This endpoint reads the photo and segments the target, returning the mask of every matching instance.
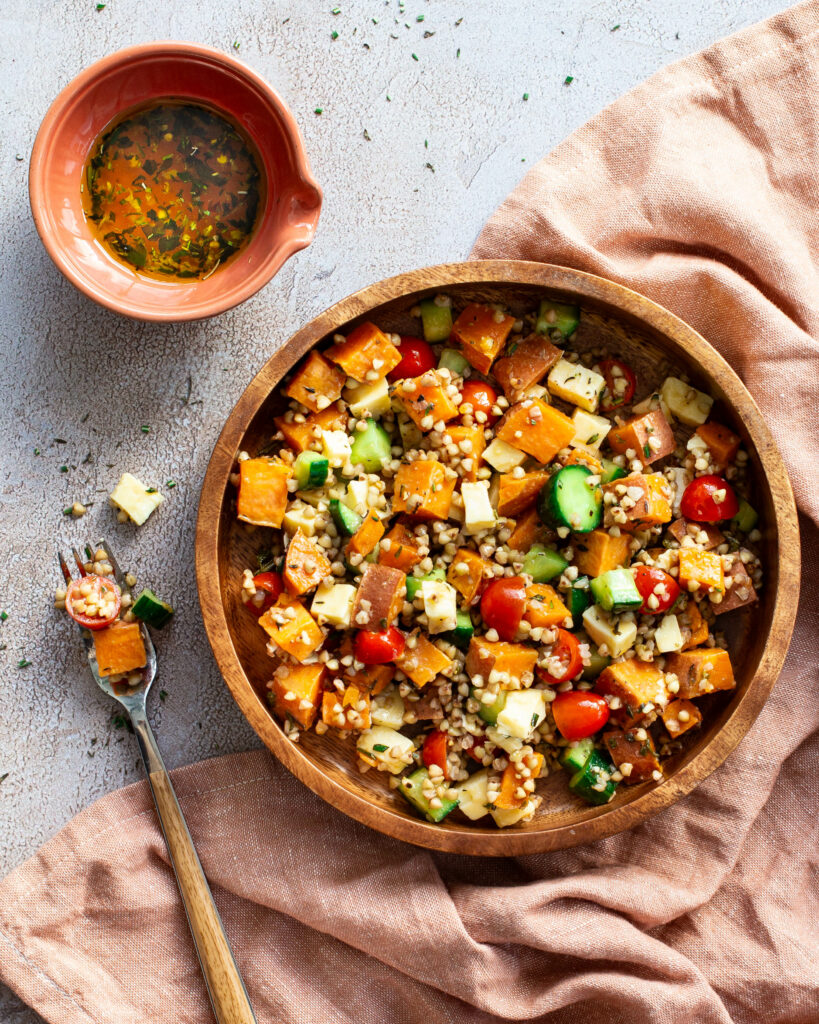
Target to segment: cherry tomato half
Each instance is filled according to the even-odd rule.
[[[435,730],[426,736],[421,753],[423,763],[429,768],[434,764],[441,768],[444,778],[449,779],[449,774],[447,760],[447,747],[448,739],[447,734],[439,730]]]
[[[607,359],[600,362],[600,368],[606,381],[606,386],[600,404],[601,410],[608,413],[618,408],[629,404],[633,399],[636,388],[636,377],[634,371],[624,362],[614,359]]]
[[[494,757],[494,753],[497,748],[483,735],[474,736],[472,735],[465,735],[462,741],[462,749],[472,760],[480,764],[483,764],[483,756],[488,754]],[[481,756],[478,756],[475,752],[476,748],[481,749]]]
[[[385,664],[393,661],[403,653],[405,646],[405,639],[402,633],[391,625],[385,631],[358,631],[354,641],[354,655],[357,660],[367,665]]]
[[[410,336],[402,336],[398,348],[401,355],[401,360],[388,374],[389,380],[396,380],[417,377],[436,366],[436,358],[430,345],[421,338]]]
[[[732,487],[721,477],[714,475],[708,475],[695,478],[686,488],[681,499],[680,510],[684,518],[697,522],[714,523],[731,518],[737,514],[739,507],[738,500]],[[725,492],[722,501],[717,501],[714,496],[720,492]]]
[[[487,628],[494,628],[502,640],[512,641],[517,632],[527,604],[526,585],[521,577],[501,577],[490,582],[486,587],[481,598],[481,615]]]
[[[71,582],[67,589],[65,601],[65,608],[69,615],[80,625],[91,630],[98,630],[110,625],[118,618],[121,605],[121,596],[119,588],[114,581],[104,576],[88,574]]]
[[[462,387],[461,404],[471,404],[474,413],[482,412],[487,416],[486,423],[492,424],[498,419],[498,415],[492,412],[492,408],[496,405],[498,398],[498,393],[493,387],[484,381],[476,380],[467,380]]]
[[[557,695],[551,706],[556,726],[563,737],[568,740],[580,740],[595,734],[607,723],[610,714],[608,705],[604,698],[596,694],[580,691],[570,691]]]
[[[644,565],[633,566],[633,575],[636,587],[643,599],[643,603],[640,610],[642,614],[659,614],[667,611],[675,602],[680,593],[680,587],[676,580],[669,574],[661,569],[649,567]],[[653,608],[648,602],[652,594],[656,600],[656,604]]]
[[[282,592],[283,586],[280,574],[273,572],[262,572],[253,577],[253,582],[258,593],[262,594],[261,598],[254,596],[245,601],[245,605],[251,613],[259,617],[274,604]]]
[[[556,660],[563,667],[559,675],[553,675],[540,668],[538,671],[539,676],[550,685],[557,685],[574,679],[582,670],[583,666],[579,642],[573,634],[562,628],[558,628],[558,637],[552,649],[551,658]]]

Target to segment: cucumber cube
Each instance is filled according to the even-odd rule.
[[[440,305],[433,299],[426,299],[419,304],[421,313],[424,337],[426,341],[431,343],[444,341],[448,339],[452,328],[452,311],[450,305]]]
[[[580,576],[574,582],[571,589],[563,596],[570,613],[573,618],[580,618],[585,610],[591,605],[592,601],[589,578],[585,576]]]
[[[331,516],[338,530],[345,536],[351,536],[359,529],[363,521],[361,516],[350,508],[340,500],[335,498],[330,500],[329,505]]]
[[[480,702],[480,706],[478,712],[479,717],[489,725],[496,725],[498,715],[505,707],[508,691],[500,690],[493,703],[487,704]]]
[[[545,583],[562,573],[569,565],[568,561],[557,551],[553,549],[547,549],[543,544],[534,544],[526,554],[523,564],[523,572],[532,576],[534,583]]]
[[[366,429],[362,432],[357,431],[351,447],[350,460],[353,465],[362,465],[367,472],[380,472],[384,463],[391,458],[391,445],[390,436],[382,426],[371,418],[367,422]]]
[[[601,475],[601,483],[606,484],[618,479],[626,477],[626,472],[624,468],[618,465],[611,460],[604,457],[601,461],[603,467],[603,471]]]
[[[643,599],[636,586],[632,572],[628,569],[622,568],[610,570],[590,581],[590,588],[596,603],[606,611],[618,612],[641,607]]]
[[[401,785],[397,787],[407,800],[430,820],[436,823],[439,822],[458,806],[458,800],[442,799],[442,806],[438,808],[433,808],[423,793],[423,784],[430,777],[427,768],[419,768],[401,781]]]
[[[311,489],[322,486],[327,480],[329,468],[329,461],[327,457],[312,451],[303,451],[297,456],[294,463],[294,474],[299,490]]]
[[[163,628],[174,614],[173,608],[168,604],[157,597],[152,590],[146,588],[140,594],[132,606],[133,614],[139,619],[155,628]]]
[[[747,533],[754,529],[758,521],[758,514],[746,499],[740,497],[738,513],[730,520],[731,526],[743,532]]]
[[[582,679],[589,681],[595,680],[600,674],[611,662],[611,658],[602,654],[592,645],[590,648],[590,662],[588,666],[584,666],[581,676]]]
[[[466,611],[462,609],[458,609],[456,615],[456,624],[454,629],[443,635],[449,640],[462,651],[467,649],[474,632],[474,626],[470,614]]]
[[[573,774],[578,771],[582,770],[585,766],[591,754],[594,750],[594,743],[591,736],[569,744],[562,752],[559,757],[559,761],[561,765]]]
[[[406,600],[411,603],[421,590],[421,586],[424,581],[444,581],[446,578],[446,573],[444,569],[440,568],[433,568],[429,574],[418,577],[412,576],[408,576],[406,580]]]
[[[450,348],[444,348],[441,353],[438,364],[439,368],[445,368],[450,370],[452,374],[462,376],[469,366],[469,363],[459,350]]]
[[[575,305],[558,303],[545,299],[541,301],[535,327],[537,333],[554,337],[554,331],[564,338],[568,338],[578,327],[580,320],[580,308]]]
[[[614,797],[618,784],[609,778],[614,769],[612,763],[601,752],[594,750],[590,755],[584,766],[573,775],[569,783],[570,790],[590,804],[599,805],[608,803]]]

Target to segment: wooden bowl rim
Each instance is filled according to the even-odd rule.
[[[571,268],[529,261],[491,260],[437,265],[400,274],[364,288],[335,303],[294,334],[260,369],[234,407],[217,441],[203,481],[195,538],[196,578],[206,632],[218,666],[239,707],[263,742],[292,773],[329,804],[379,832],[425,848],[469,855],[496,856],[532,854],[593,842],[634,826],[689,793],[725,760],[756,719],[782,668],[795,621],[799,582],[800,556],[797,513],[787,471],[759,408],[732,368],[700,334],[662,306],[621,284]],[[548,826],[548,818],[538,831],[493,830],[463,825],[446,829],[374,804],[363,794],[324,773],[297,744],[291,742],[263,706],[243,668],[232,642],[219,588],[212,585],[219,576],[219,525],[224,501],[228,499],[228,480],[245,430],[280,379],[304,353],[323,338],[376,307],[418,291],[464,285],[534,285],[605,303],[638,319],[666,337],[716,382],[743,422],[756,449],[771,495],[778,537],[779,579],[768,637],[760,662],[747,688],[720,729],[706,747],[662,783],[626,804],[575,824]]]

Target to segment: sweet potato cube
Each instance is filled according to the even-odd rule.
[[[519,477],[509,474],[503,474],[499,476],[498,515],[512,517],[517,516],[535,503],[541,490],[549,478],[549,473],[545,471],[535,471]]]
[[[451,335],[460,344],[464,356],[470,364],[481,373],[487,373],[495,359],[503,348],[515,321],[514,316],[501,316],[496,314],[496,310],[489,306],[480,304],[469,304],[454,322]]]
[[[694,541],[697,546],[709,550],[716,548],[725,541],[725,537],[714,524],[690,522],[684,519],[678,519],[668,526],[667,531],[681,546],[687,537]]]
[[[371,509],[356,532],[349,541],[347,548],[348,553],[356,553],[366,557],[375,548],[385,531],[383,522],[375,510]]]
[[[684,640],[681,650],[684,651],[701,645],[707,641],[709,630],[707,625],[700,612],[697,602],[691,599],[683,610],[677,614],[678,621]]]
[[[448,383],[433,369],[417,377],[406,379],[397,385],[394,394],[400,401],[407,413],[420,429],[426,431],[432,430],[435,423],[441,421],[445,423],[457,415],[458,407],[448,393]]]
[[[635,473],[602,486],[604,494],[614,495],[616,502],[605,506],[604,522],[606,526],[618,525],[624,530],[633,530],[669,522],[672,516],[669,484],[661,474],[646,474]]]
[[[460,468],[464,479],[474,482],[477,478],[477,472],[481,465],[482,455],[486,445],[483,426],[477,425],[471,426],[457,425],[447,426],[444,438],[450,437],[451,443],[458,447],[461,459]]]
[[[447,580],[462,596],[467,605],[471,604],[480,591],[484,577],[485,570],[489,567],[490,563],[476,552],[466,548],[460,548],[456,553],[449,567],[447,574]]]
[[[731,690],[736,685],[728,652],[720,648],[698,648],[672,654],[666,658],[665,671],[677,676],[680,685],[677,697],[690,699],[720,690]]]
[[[448,670],[452,663],[451,659],[430,641],[420,633],[415,631],[406,646],[402,655],[396,659],[395,664],[417,687],[422,688],[439,674]],[[416,642],[413,648],[409,646],[412,641]]]
[[[630,540],[628,535],[612,536],[604,529],[597,529],[574,539],[574,562],[581,574],[597,577],[610,570],[625,565],[630,559]]]
[[[556,592],[550,585],[537,583],[526,587],[527,602],[524,617],[533,627],[551,628],[563,624],[564,620],[571,617],[569,611]]]
[[[565,465],[571,465],[576,464],[588,466],[594,474],[601,474],[603,469],[602,463],[596,450],[585,445],[577,444],[572,450],[563,463]]]
[[[495,363],[493,374],[499,382],[507,398],[512,400],[518,392],[522,392],[541,380],[562,356],[562,350],[553,345],[548,339],[537,333],[532,333],[518,344],[510,355],[500,359]]]
[[[645,740],[636,735],[640,730],[616,730],[607,730],[603,736],[604,747],[609,753],[618,769],[623,773],[625,784],[634,784],[652,779],[653,771],[661,771],[660,763],[657,757],[651,736],[647,734]]]
[[[346,430],[348,417],[340,403],[337,402],[319,412],[308,415],[303,423],[288,420],[284,417],[274,417],[274,423],[283,435],[287,444],[298,452],[320,447],[320,434],[316,435],[313,431],[320,430],[332,431],[337,430]]]
[[[496,809],[515,809],[523,806],[531,795],[523,789],[524,782],[528,779],[535,779],[540,775],[544,761],[543,754],[536,753],[529,758],[525,767],[527,774],[523,772],[523,764],[510,761],[502,776],[500,791],[494,802]]]
[[[391,682],[394,675],[394,666],[390,664],[366,666],[362,671],[345,675],[345,680],[349,686],[354,686],[362,693],[368,692],[373,696],[382,692]]]
[[[253,458],[239,462],[239,491],[237,501],[237,515],[239,519],[252,524],[280,528],[284,517],[288,498],[287,482],[292,474],[291,468],[284,463],[267,458]]]
[[[331,564],[318,546],[313,543],[299,528],[293,536],[287,548],[283,578],[287,590],[292,594],[297,596],[307,593],[313,589],[327,576],[331,573]]]
[[[539,539],[544,532],[543,526],[535,508],[530,508],[516,519],[514,528],[509,538],[508,546],[511,550],[519,552],[527,552],[532,545]]]
[[[534,457],[537,461],[544,465],[550,462],[561,448],[567,447],[575,432],[575,426],[571,419],[558,410],[539,399],[527,399],[512,406],[503,416],[496,426],[496,437]]]
[[[630,720],[637,721],[656,708],[661,709],[667,702],[669,697],[663,674],[654,663],[644,662],[637,659],[629,659],[621,662],[615,662],[602,671],[595,684],[595,690],[600,694],[619,698]]]
[[[720,471],[733,462],[741,444],[741,438],[725,426],[713,421],[709,421],[697,428],[695,432],[706,443],[711,454],[711,460]]]
[[[702,715],[699,709],[688,699],[677,699],[668,704],[662,713],[662,718],[667,731],[672,738],[676,738],[702,722]]]
[[[660,408],[633,417],[621,426],[614,426],[608,436],[609,445],[614,453],[625,454],[632,449],[635,455],[626,457],[639,459],[642,463],[648,465],[672,453],[677,445],[672,429]]]
[[[324,635],[315,619],[299,600],[283,593],[274,605],[259,618],[259,623],[269,635],[275,646],[289,654],[297,661],[302,662],[323,645]]]
[[[417,539],[407,524],[399,520],[392,528],[384,539],[379,549],[378,556],[378,563],[398,569],[407,574],[422,558],[418,550]]]
[[[679,574],[678,579],[681,586],[689,590],[714,591],[724,593],[724,574],[721,556],[713,552],[705,551],[695,548],[679,548]]]
[[[288,714],[305,729],[309,729],[315,720],[318,712],[322,687],[326,674],[326,668],[321,664],[301,665],[288,664],[281,664],[275,672],[273,680],[267,685],[274,697],[274,711],[283,720]]]
[[[389,627],[401,611],[406,591],[406,574],[400,570],[379,564],[366,563],[356,595],[351,618],[354,628],[375,631],[381,631]]]
[[[326,690],[323,695],[322,702],[322,721],[328,726],[348,731],[359,731],[371,727],[371,707],[369,694],[360,692],[357,687],[351,685],[347,687],[343,695],[334,690]]]
[[[321,354],[314,349],[296,371],[285,391],[286,396],[294,399],[313,412],[319,412],[340,397],[346,380],[346,374],[335,367]]]
[[[375,325],[369,322],[365,322],[354,329],[343,342],[335,344],[326,351],[327,358],[339,365],[345,376],[350,377],[361,383],[370,382],[385,377],[401,360],[400,352],[387,336]]]
[[[404,512],[422,519],[447,519],[457,477],[449,477],[443,465],[436,461],[419,459],[409,463],[402,463],[394,479],[393,511]]]
[[[142,668],[146,665],[147,656],[139,622],[128,622],[118,621],[109,626],[92,632],[99,676],[104,677],[126,673]]]
[[[725,572],[725,581],[726,589],[723,595],[723,600],[718,604],[713,605],[714,613],[719,615],[750,604],[757,600],[757,594],[751,577],[739,556],[735,553],[732,557],[731,567]],[[732,582],[728,585],[729,577]]]
[[[485,683],[497,679],[502,687],[509,686],[511,679],[522,680],[525,675],[530,682],[537,659],[537,649],[520,644],[501,641],[491,642],[482,637],[472,637],[468,651],[466,661],[466,672],[474,679],[479,675]]]

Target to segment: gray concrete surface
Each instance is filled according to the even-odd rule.
[[[270,353],[305,321],[342,296],[381,277],[422,265],[466,257],[483,221],[536,160],[606,104],[662,66],[783,8],[782,0],[580,0],[572,4],[547,0],[334,0],[202,0],[198,3],[111,0],[98,12],[94,0],[4,0],[0,143],[0,222],[4,241],[0,272],[0,448],[2,539],[0,606],[9,616],[0,626],[0,775],[8,774],[0,785],[0,876],[23,861],[75,814],[104,793],[141,777],[133,739],[111,721],[115,707],[91,684],[74,636],[50,605],[58,578],[53,545],[105,533],[126,562],[174,603],[178,615],[158,641],[164,703],[155,697],[151,716],[170,767],[258,744],[215,669],[200,620],[193,576],[193,531],[201,480],[218,430],[245,385]],[[316,242],[292,260],[269,286],[239,309],[205,324],[167,327],[130,323],[94,306],[63,279],[44,253],[29,215],[26,185],[28,156],[40,121],[53,97],[83,66],[122,46],[158,38],[188,39],[235,52],[279,88],[301,125],[314,171],[326,194]],[[179,482],[157,515],[142,529],[116,524],[105,495],[126,468],[161,487],[169,477]],[[40,1018],[0,989],[0,1023],[32,1024]],[[86,519],[73,523],[61,511],[75,499],[96,502]]]

